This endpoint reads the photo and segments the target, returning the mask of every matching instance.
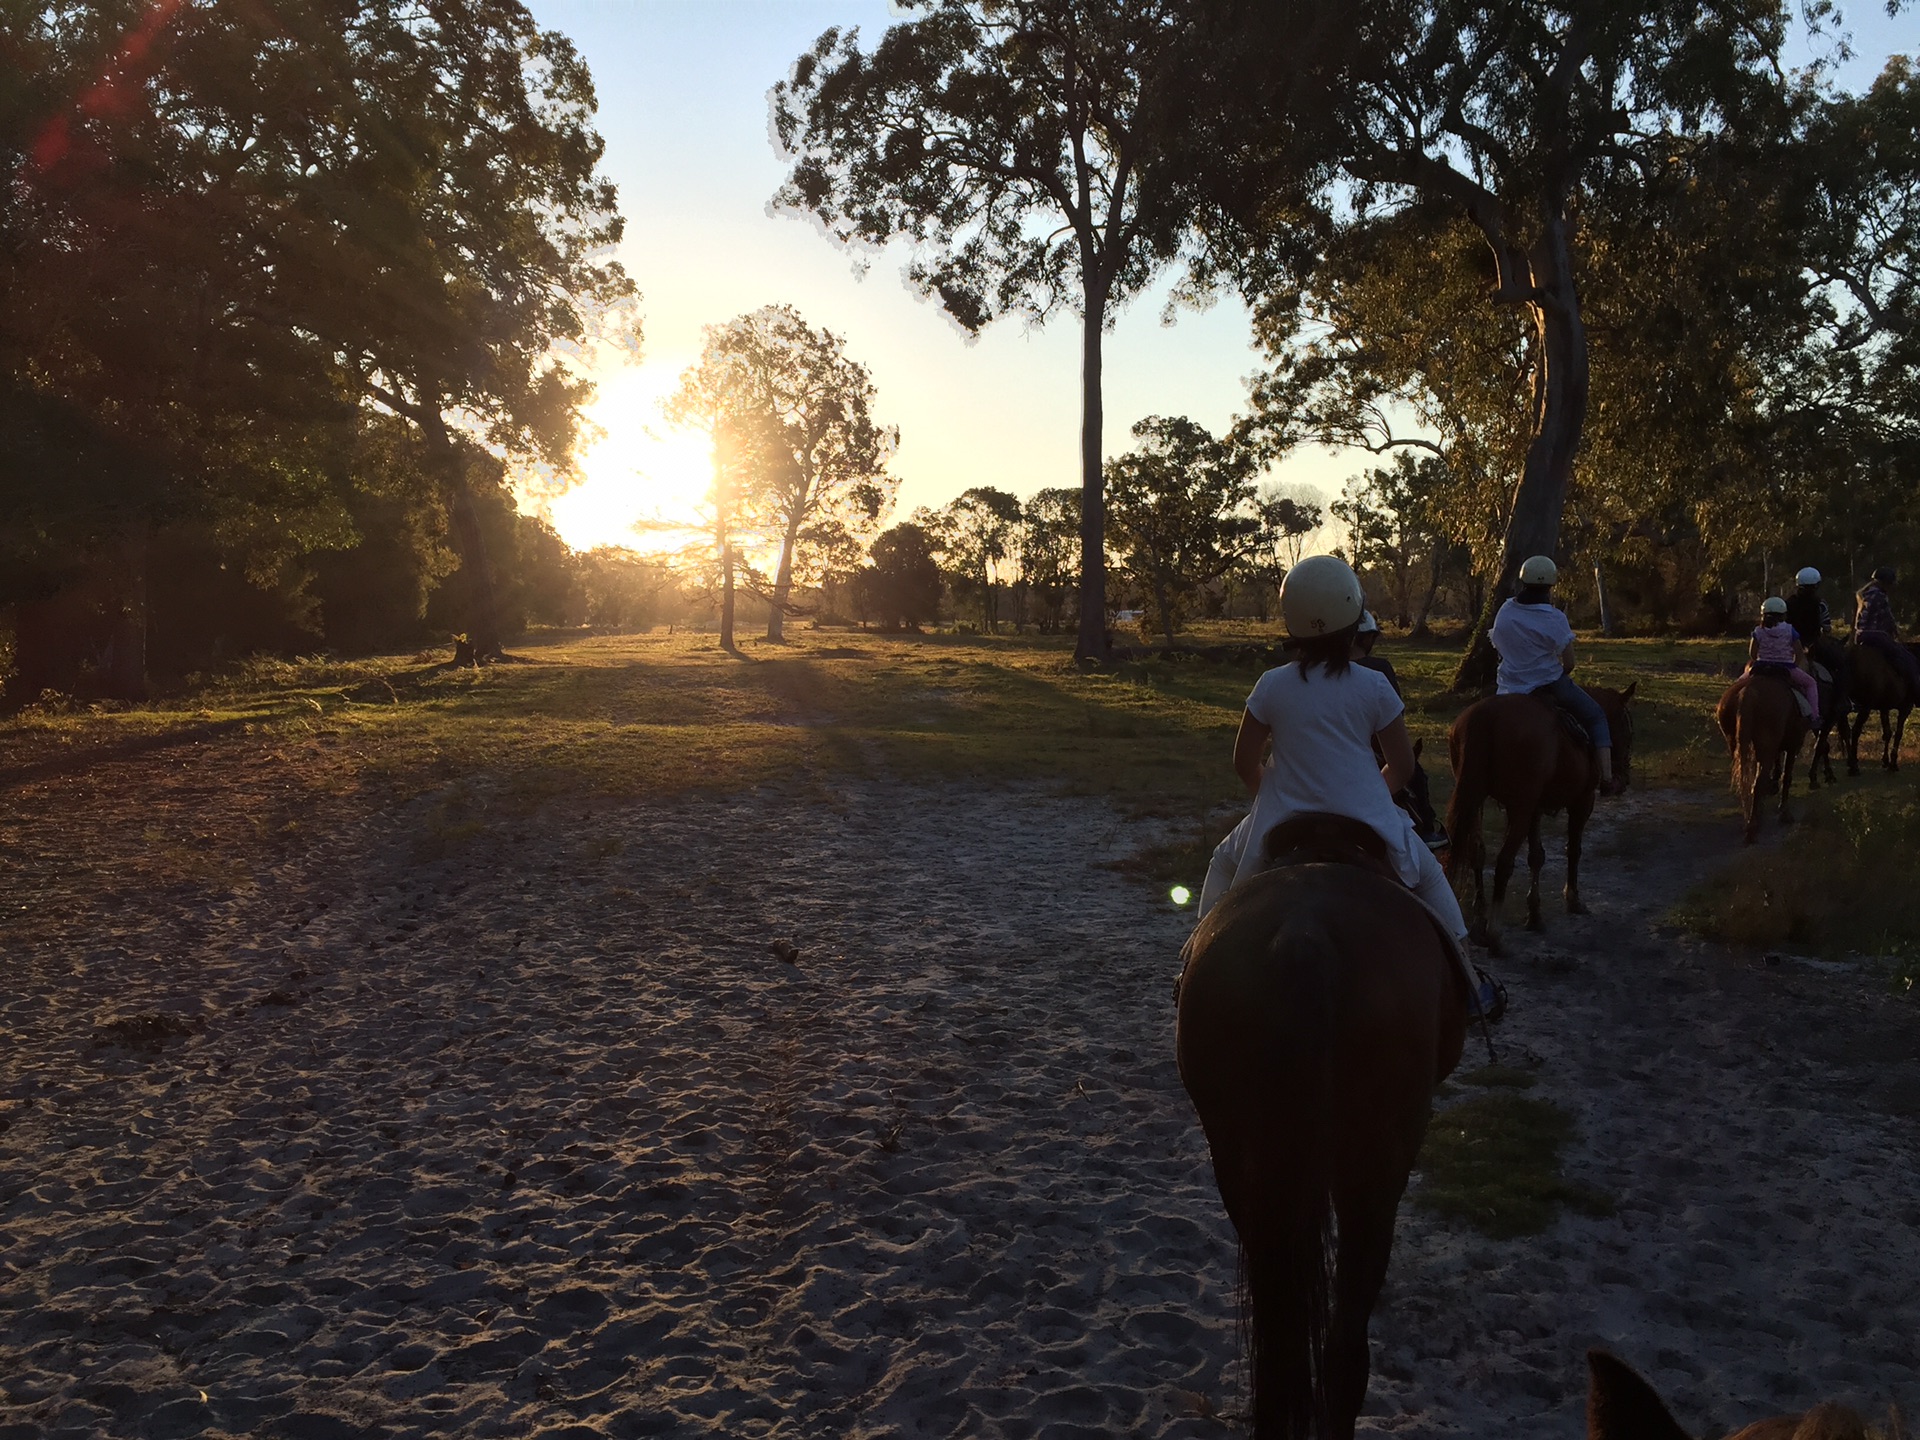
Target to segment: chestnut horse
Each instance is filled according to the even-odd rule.
[[[1650,1384],[1617,1357],[1598,1349],[1588,1351],[1590,1378],[1587,1414],[1588,1440],[1691,1440]],[[1868,1440],[1872,1434],[1859,1414],[1846,1406],[1827,1402],[1801,1414],[1781,1416],[1752,1423],[1729,1436],[1726,1440]],[[1897,1414],[1884,1440],[1901,1440]]]
[[[1505,835],[1495,862],[1493,901],[1502,903],[1522,839],[1527,840],[1530,880],[1527,929],[1541,931],[1540,872],[1546,857],[1540,833],[1541,816],[1565,810],[1568,817],[1566,907],[1568,914],[1587,913],[1579,895],[1578,876],[1583,830],[1595,803],[1600,776],[1593,750],[1570,733],[1549,701],[1529,694],[1492,695],[1466,708],[1449,729],[1449,751],[1456,782],[1445,823],[1452,843],[1446,867],[1451,880],[1465,864],[1474,867],[1474,939],[1490,944],[1480,821],[1484,804],[1490,798],[1506,812]],[[1621,691],[1583,686],[1607,716],[1613,742],[1613,767],[1617,784],[1623,789],[1630,778],[1632,735],[1630,704],[1637,690],[1637,680]]]
[[[1428,1122],[1433,1089],[1461,1059],[1466,1023],[1465,984],[1431,914],[1393,876],[1372,830],[1340,817],[1307,816],[1286,821],[1264,842],[1271,868],[1229,890],[1189,940],[1178,1000],[1177,1067],[1205,1130],[1219,1191],[1240,1240],[1255,1440],[1351,1440],[1369,1380],[1368,1322],[1387,1270],[1399,1204]]]
[[[1741,804],[1747,844],[1758,839],[1763,799],[1779,791],[1779,822],[1790,823],[1789,798],[1793,766],[1810,726],[1795,700],[1793,683],[1783,675],[1758,669],[1728,688],[1716,706],[1716,720],[1726,740],[1732,764],[1732,784]]]

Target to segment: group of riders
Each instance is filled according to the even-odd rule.
[[[1748,674],[1775,673],[1793,682],[1801,697],[1804,713],[1813,720],[1831,719],[1829,704],[1823,702],[1820,683],[1830,686],[1846,671],[1847,655],[1831,631],[1831,611],[1819,592],[1823,577],[1817,569],[1810,567],[1799,570],[1793,595],[1768,598],[1763,602],[1760,625],[1754,630],[1749,649]],[[1920,700],[1920,661],[1899,641],[1890,595],[1898,576],[1891,567],[1880,567],[1857,593],[1853,630],[1854,643],[1881,655],[1898,675],[1909,697]]]
[[[1350,566],[1334,555],[1307,556],[1284,577],[1280,600],[1292,661],[1262,674],[1248,697],[1234,746],[1233,764],[1252,801],[1247,815],[1215,850],[1198,903],[1201,919],[1228,890],[1263,869],[1263,838],[1288,819],[1316,813],[1346,817],[1368,826],[1384,844],[1389,864],[1456,944],[1471,992],[1486,1009],[1487,988],[1466,963],[1467,924],[1448,878],[1403,801],[1418,766],[1391,664],[1370,654],[1379,627],[1367,610],[1360,581]],[[1610,726],[1601,706],[1571,677],[1576,665],[1574,634],[1564,612],[1551,602],[1558,569],[1548,556],[1533,556],[1520,567],[1518,591],[1498,611],[1489,635],[1498,657],[1498,693],[1541,695],[1575,720],[1593,745],[1601,793],[1615,793]],[[1748,673],[1784,673],[1808,697],[1810,716],[1821,714],[1812,666],[1837,670],[1846,660],[1832,636],[1818,570],[1801,569],[1793,596],[1767,598],[1750,646]],[[1881,652],[1920,697],[1920,666],[1898,639],[1888,595],[1897,577],[1882,567],[1859,592],[1853,632],[1858,643]]]

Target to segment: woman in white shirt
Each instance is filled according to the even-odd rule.
[[[1602,707],[1570,678],[1575,665],[1574,634],[1565,614],[1552,604],[1551,587],[1558,581],[1557,567],[1547,555],[1527,558],[1519,570],[1520,590],[1501,606],[1488,635],[1499,656],[1496,691],[1501,694],[1543,694],[1573,714],[1595,744],[1602,794],[1613,794],[1610,727]]]
[[[1407,783],[1415,763],[1401,699],[1383,674],[1349,663],[1363,606],[1359,581],[1349,566],[1335,556],[1312,556],[1295,565],[1282,584],[1281,607],[1295,661],[1262,674],[1248,698],[1234,748],[1234,766],[1253,799],[1250,813],[1216,851],[1199,902],[1202,917],[1227,889],[1259,871],[1264,860],[1258,839],[1294,815],[1312,812],[1339,814],[1366,824],[1382,838],[1396,873],[1464,946],[1467,929],[1459,904],[1436,859],[1392,796]],[[1379,742],[1385,765],[1375,763],[1372,742]],[[1271,740],[1272,760],[1263,767],[1261,755]]]

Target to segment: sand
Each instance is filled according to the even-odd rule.
[[[1152,834],[1091,799],[858,782],[668,804],[487,811],[471,832],[434,830],[435,797],[319,827],[240,886],[108,902],[29,874],[33,916],[0,945],[0,1440],[40,1435],[1221,1436],[1244,1427],[1230,1234],[1172,1058],[1171,981],[1187,918],[1112,864]],[[1563,1217],[1542,1237],[1494,1243],[1407,1209],[1376,1334],[1376,1381],[1365,1430],[1491,1437],[1579,1436],[1584,1346],[1605,1342],[1647,1371],[1696,1431],[1835,1395],[1920,1412],[1920,1196],[1912,1135],[1920,1098],[1917,1016],[1864,975],[1729,955],[1658,928],[1685,870],[1734,836],[1732,821],[1667,797],[1638,797],[1611,812],[1643,829],[1611,856],[1603,824],[1586,887],[1596,915],[1515,941],[1503,1047],[1583,1123],[1570,1170],[1619,1197],[1614,1218]]]

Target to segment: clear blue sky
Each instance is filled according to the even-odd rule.
[[[919,299],[900,278],[905,253],[875,255],[865,274],[803,218],[769,214],[768,201],[785,173],[769,134],[768,89],[825,28],[858,26],[870,44],[892,19],[884,0],[529,0],[539,23],[573,38],[591,67],[599,94],[607,172],[617,184],[628,230],[621,257],[643,293],[644,355],[639,367],[602,375],[602,400],[593,415],[608,437],[588,458],[586,485],[555,504],[555,519],[572,543],[619,543],[632,519],[651,510],[681,512],[705,479],[698,446],[667,434],[655,402],[699,352],[702,328],[767,303],[791,302],[813,323],[833,329],[874,373],[881,417],[901,427],[899,515],[985,483],[1021,493],[1078,482],[1079,368],[1077,321],[1065,314],[1040,331],[1006,320],[969,344],[936,307]],[[1128,426],[1147,414],[1186,414],[1218,430],[1244,402],[1244,380],[1257,366],[1243,309],[1231,301],[1161,326],[1162,291],[1138,298],[1121,316],[1107,347],[1106,442],[1110,453],[1128,447]],[[1840,72],[1850,85],[1871,77],[1891,50],[1915,48],[1914,15],[1891,21],[1875,2],[1848,11],[1859,57]],[[1290,460],[1279,479],[1333,493],[1371,457],[1314,452]]]

